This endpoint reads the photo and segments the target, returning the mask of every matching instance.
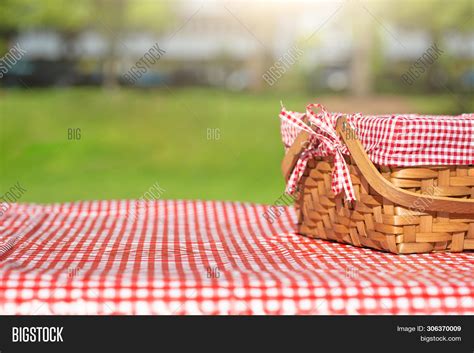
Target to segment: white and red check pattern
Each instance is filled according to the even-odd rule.
[[[337,194],[344,189],[347,200],[355,200],[349,173],[341,154],[349,155],[347,149],[340,141],[336,134],[335,129],[337,119],[343,115],[347,115],[347,120],[356,133],[373,163],[389,166],[453,165],[467,165],[474,164],[474,114],[465,114],[457,116],[434,116],[410,114],[388,115],[371,115],[365,116],[358,114],[328,113],[323,106],[316,104],[311,104],[306,107],[306,114],[312,129],[302,121],[304,114],[288,111],[283,106],[280,114],[282,139],[286,149],[290,147],[302,129],[312,134],[312,142],[301,155],[287,183],[287,191],[291,193],[295,190],[309,160],[313,156],[335,155],[335,166],[333,174],[333,191]],[[313,107],[320,108],[319,114],[313,111]]]
[[[159,201],[146,203],[136,212],[137,203],[130,201],[98,201],[47,205],[21,204],[12,206],[0,220],[0,238],[3,246],[0,256],[0,314],[7,314],[474,314],[474,253],[438,253],[415,255],[396,255],[303,237],[294,233],[296,216],[291,208],[285,208],[282,215],[269,224],[262,215],[269,207],[257,204],[208,201]]]
[[[309,160],[318,155],[316,146],[326,155],[334,155],[334,169],[332,177],[332,191],[338,195],[343,189],[347,200],[352,201],[356,199],[347,164],[344,159],[343,154],[343,146],[340,141],[335,129],[337,117],[329,114],[322,105],[316,104],[309,104],[306,109],[306,115],[311,126],[306,125],[298,116],[294,116],[283,109],[280,115],[281,119],[298,130],[303,130],[309,133],[311,137],[309,142],[300,157],[296,165],[289,178],[287,185],[287,193],[292,194],[296,191],[298,183],[303,174]],[[313,107],[322,110],[319,115],[313,111]]]

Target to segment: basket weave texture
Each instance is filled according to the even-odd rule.
[[[392,202],[374,190],[352,160],[348,159],[351,177],[358,200],[352,203],[344,202],[342,194],[335,196],[331,190],[331,174],[333,167],[331,157],[310,160],[302,180],[296,204],[298,214],[299,232],[310,237],[332,240],[344,243],[402,254],[441,251],[459,252],[474,249],[474,214],[452,214],[444,212],[421,211],[428,205],[430,198],[421,201],[408,208]],[[377,166],[382,176],[398,187],[424,195],[474,198],[474,166],[392,168]]]
[[[350,171],[350,176],[356,197],[356,201],[345,201],[342,193],[335,195],[331,187],[334,160],[333,156],[311,158],[298,185],[295,205],[298,216],[298,233],[311,237],[329,240],[401,254],[422,253],[437,251],[461,252],[474,249],[474,165],[466,165],[406,167],[391,167],[372,164],[359,141],[352,141],[341,135],[351,155],[344,157]],[[302,133],[288,150],[282,165],[283,173],[287,179],[302,149],[302,141],[306,140]]]

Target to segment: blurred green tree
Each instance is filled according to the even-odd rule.
[[[0,0],[0,35],[5,47],[11,38],[19,31],[40,28],[53,28],[59,31],[65,41],[66,45],[70,45],[71,41],[82,28],[89,23],[91,10],[92,0],[84,0],[76,2],[65,0],[49,0],[41,2],[33,0]],[[65,52],[70,53],[67,49]]]
[[[103,62],[104,82],[105,86],[111,88],[116,87],[118,82],[117,63],[117,52],[120,41],[120,37],[126,30],[149,31],[158,32],[170,25],[173,19],[170,2],[160,0],[156,1],[142,0],[93,0],[93,12],[97,15],[92,19],[93,23],[104,35],[107,39],[108,45],[108,50]]]
[[[384,0],[385,4],[379,8],[383,11],[383,15],[395,24],[406,29],[421,29],[428,32],[433,43],[437,44],[442,50],[445,46],[446,34],[450,32],[464,33],[471,32],[474,28],[473,9],[474,11],[474,1],[470,0],[458,0],[454,1],[444,0],[419,0],[415,1],[405,0],[398,1],[388,0]],[[436,76],[442,66],[449,68],[449,66],[456,65],[456,61],[449,58],[444,57],[429,67],[426,74],[425,89],[429,91],[437,89],[437,80]]]
[[[157,32],[170,25],[173,19],[170,2],[166,0],[151,1],[147,0],[83,0],[79,1],[61,0],[47,0],[43,1],[29,0],[0,0],[0,39],[3,43],[0,46],[6,47],[13,36],[21,30],[48,29],[57,30],[62,36],[66,46],[65,55],[73,54],[69,48],[78,34],[86,28],[92,28],[98,30],[107,38],[108,48],[105,55],[102,59],[102,65],[104,77],[104,82],[107,87],[113,87],[117,85],[117,49],[121,34],[128,30],[141,30]]]
[[[467,31],[474,28],[473,14],[474,4],[473,0],[458,0],[454,1],[444,0],[418,0],[414,1],[404,0],[398,1],[388,0],[384,0],[387,5],[383,7],[386,14],[396,23],[408,28],[422,28],[428,30],[433,37],[433,40],[439,39],[443,31],[450,30]]]
[[[390,24],[410,30],[424,30],[428,32],[432,41],[443,48],[446,33],[451,32],[467,33],[474,28],[473,14],[474,0],[376,0],[368,1],[351,1],[345,6],[347,22],[351,24],[354,44],[350,68],[351,74],[351,94],[362,96],[372,93],[375,77],[380,75],[382,71],[388,72],[382,61],[382,50],[376,43],[382,38],[377,35],[387,31]],[[471,67],[473,62],[459,65],[460,60],[443,56],[440,60],[429,67],[421,85],[425,91],[444,90],[444,86],[438,87],[439,81],[438,76],[442,66],[448,71],[454,71],[453,66]]]

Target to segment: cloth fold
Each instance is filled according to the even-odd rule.
[[[343,115],[347,116],[347,121],[357,136],[350,137],[359,139],[372,162],[379,165],[392,166],[470,165],[474,164],[474,114],[464,114],[456,116],[436,116],[409,114],[377,115],[363,115],[359,113],[330,113],[320,104],[311,104],[307,105],[305,114],[286,110],[283,104],[280,113],[282,141],[287,149],[291,146],[299,133],[303,130],[311,134],[312,138],[298,160],[287,183],[287,193],[294,193],[310,159],[315,157],[334,156],[334,168],[332,176],[332,190],[336,195],[343,191],[347,200],[356,200],[348,168],[343,155],[349,155],[347,148],[341,141],[335,130],[337,119]],[[304,117],[309,119],[308,125],[302,121]],[[320,109],[315,113],[314,108]]]
[[[309,104],[306,108],[306,116],[309,121],[309,126],[304,123],[301,119],[289,113],[283,108],[280,114],[281,119],[285,119],[288,123],[293,125],[298,129],[308,132],[312,137],[299,158],[294,169],[289,178],[286,189],[287,193],[292,194],[296,191],[297,186],[306,168],[308,161],[316,156],[315,151],[316,144],[323,145],[327,153],[334,156],[334,168],[332,174],[332,190],[335,194],[339,194],[343,190],[348,201],[353,201],[356,199],[355,194],[350,176],[350,172],[343,155],[343,146],[335,129],[337,120],[343,114],[334,115],[330,115],[321,104]],[[312,108],[319,108],[322,114],[316,114]]]

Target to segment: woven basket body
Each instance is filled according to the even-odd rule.
[[[351,155],[345,158],[348,165],[357,200],[352,202],[345,202],[343,194],[335,195],[331,190],[331,176],[334,166],[332,157],[316,157],[309,161],[298,187],[295,204],[298,216],[298,232],[309,237],[329,240],[401,254],[441,251],[460,252],[474,249],[474,166],[395,167],[374,166],[355,141],[345,141]],[[301,143],[300,139],[288,150],[282,165],[284,174],[288,175],[298,154]]]
[[[448,251],[457,252],[474,249],[474,214],[452,214],[444,212],[420,212],[430,199],[415,204],[420,211],[394,203],[375,191],[370,185],[357,167],[352,162],[349,166],[358,202],[344,203],[342,195],[334,196],[331,190],[331,181],[332,161],[328,158],[310,161],[300,186],[301,188],[296,205],[298,216],[300,233],[308,236],[398,253],[415,253],[435,251]],[[397,168],[379,167],[382,176],[398,187],[428,196],[432,195],[474,198],[474,167],[459,166],[447,168],[439,167],[425,168]]]

